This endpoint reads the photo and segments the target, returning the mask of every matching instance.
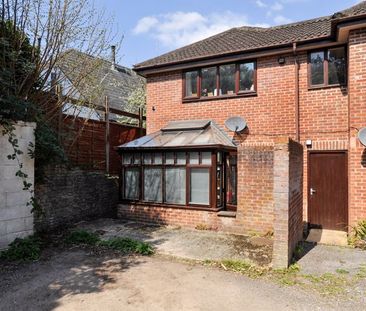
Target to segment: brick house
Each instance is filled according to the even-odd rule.
[[[333,15],[271,28],[243,27],[235,28],[136,65],[134,70],[147,78],[147,136],[118,147],[122,157],[121,203],[117,209],[120,217],[193,227],[202,224],[214,229],[240,233],[251,231],[263,233],[274,231],[274,265],[286,265],[297,242],[301,239],[304,225],[346,231],[359,220],[366,218],[366,150],[357,138],[358,130],[366,125],[366,1],[357,5]],[[231,131],[224,122],[235,115],[242,118],[247,125],[243,131]]]

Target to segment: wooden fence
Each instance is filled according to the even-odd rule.
[[[66,115],[60,109],[60,115],[58,119],[58,125],[59,139],[65,150],[68,157],[72,164],[82,167],[84,169],[99,170],[104,171],[109,174],[119,174],[121,165],[119,156],[114,147],[128,142],[143,136],[146,132],[143,126],[143,121],[147,119],[142,113],[142,109],[139,110],[139,114],[135,114],[115,109],[109,108],[108,102],[108,98],[105,99],[105,107],[95,107],[99,110],[105,110],[105,120],[101,121]],[[110,113],[131,118],[138,120],[138,127],[134,126],[126,125],[115,122],[110,122],[109,117]]]

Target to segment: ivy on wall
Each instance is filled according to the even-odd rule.
[[[1,134],[6,137],[12,148],[12,153],[6,156],[9,160],[13,160],[17,162],[19,168],[15,175],[22,180],[23,190],[31,192],[31,198],[27,205],[32,205],[32,210],[41,210],[34,196],[33,186],[28,180],[28,175],[24,171],[20,156],[26,151],[35,161],[35,168],[36,180],[42,176],[42,168],[50,163],[65,161],[65,154],[57,139],[56,133],[46,121],[43,112],[31,98],[36,97],[31,95],[42,92],[37,85],[35,66],[38,51],[33,48],[25,34],[19,30],[9,21],[0,21],[0,124],[2,129]],[[36,122],[37,126],[35,132],[35,145],[30,144],[27,151],[21,150],[15,132],[15,124],[17,121]]]

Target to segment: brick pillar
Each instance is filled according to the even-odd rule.
[[[359,220],[366,219],[366,193],[365,189],[366,185],[366,148],[358,141],[357,137],[358,129],[366,126],[366,99],[365,95],[366,85],[366,28],[351,31],[349,38],[349,66],[348,77],[349,98],[350,138],[349,155],[348,159],[349,163],[349,225],[353,227]]]
[[[302,168],[302,149],[301,145],[292,141],[287,137],[281,137],[276,140],[274,151],[274,182],[273,186],[274,206],[274,234],[273,257],[272,263],[274,268],[287,268],[291,261],[293,252],[296,245],[302,236]]]

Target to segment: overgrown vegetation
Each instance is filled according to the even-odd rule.
[[[358,224],[352,227],[352,232],[349,238],[349,243],[351,246],[358,247],[364,249],[366,249],[366,220],[361,220],[363,221],[359,221]]]
[[[259,267],[247,261],[239,260],[230,260],[213,260],[197,261],[191,262],[191,264],[198,263],[208,266],[223,268],[224,270],[236,272],[252,278],[263,278],[277,283],[283,286],[299,286],[299,287],[315,291],[320,294],[326,296],[333,296],[346,295],[350,288],[357,285],[362,280],[366,280],[366,265],[361,265],[356,273],[351,274],[348,270],[338,268],[335,273],[326,273],[319,275],[305,274],[301,273],[300,266],[296,263],[285,269],[272,269],[269,267]]]
[[[5,259],[11,261],[32,261],[37,260],[40,258],[42,247],[42,240],[38,237],[34,235],[23,239],[17,238],[10,244],[8,248],[0,253],[0,258]]]
[[[85,246],[115,250],[125,255],[131,254],[144,255],[150,255],[154,253],[153,247],[148,243],[128,238],[118,237],[105,240],[102,240],[97,233],[79,229],[79,230],[72,231],[60,238],[59,236],[55,239],[48,236],[41,237],[41,236],[34,235],[23,239],[19,238],[12,242],[6,250],[0,252],[0,259],[17,262],[18,261],[34,261],[39,259],[44,248],[48,245],[53,245],[59,247],[63,245],[83,245]]]
[[[61,86],[65,81],[66,77],[59,74],[58,65],[68,49],[73,48],[90,55],[101,56],[108,51],[112,40],[116,39],[112,32],[113,19],[104,17],[102,12],[97,12],[89,0],[21,0],[8,0],[0,2],[0,120],[1,134],[6,136],[13,149],[7,158],[18,161],[19,167],[17,176],[22,179],[24,190],[31,192],[31,199],[29,203],[35,211],[39,209],[33,194],[33,185],[28,182],[28,176],[23,170],[23,163],[19,160],[22,153],[28,152],[19,148],[14,125],[16,121],[37,122],[35,133],[35,145],[29,146],[29,153],[35,160],[35,179],[41,179],[44,167],[51,163],[65,163],[66,157],[54,129],[65,99],[75,96],[75,88],[57,88],[61,92],[56,92],[56,85]],[[80,85],[89,75],[90,71],[99,69],[86,66],[82,62],[74,65],[85,69],[78,76],[73,78],[73,83]]]
[[[99,236],[95,233],[90,232],[85,230],[79,230],[71,232],[66,238],[65,242],[72,244],[80,244],[96,246],[103,247],[111,249],[116,250],[124,254],[129,254],[131,253],[145,255],[150,255],[154,253],[154,251],[151,245],[147,243],[128,238],[117,237],[106,240],[101,240]]]
[[[79,244],[92,245],[96,245],[100,240],[99,236],[95,233],[90,232],[83,230],[77,230],[71,232],[66,236],[65,241],[66,243],[71,244]]]
[[[123,253],[134,253],[144,255],[150,255],[154,253],[154,251],[150,244],[144,242],[138,241],[129,238],[125,238],[117,237],[109,240],[99,241],[98,245],[110,248],[119,251]]]

